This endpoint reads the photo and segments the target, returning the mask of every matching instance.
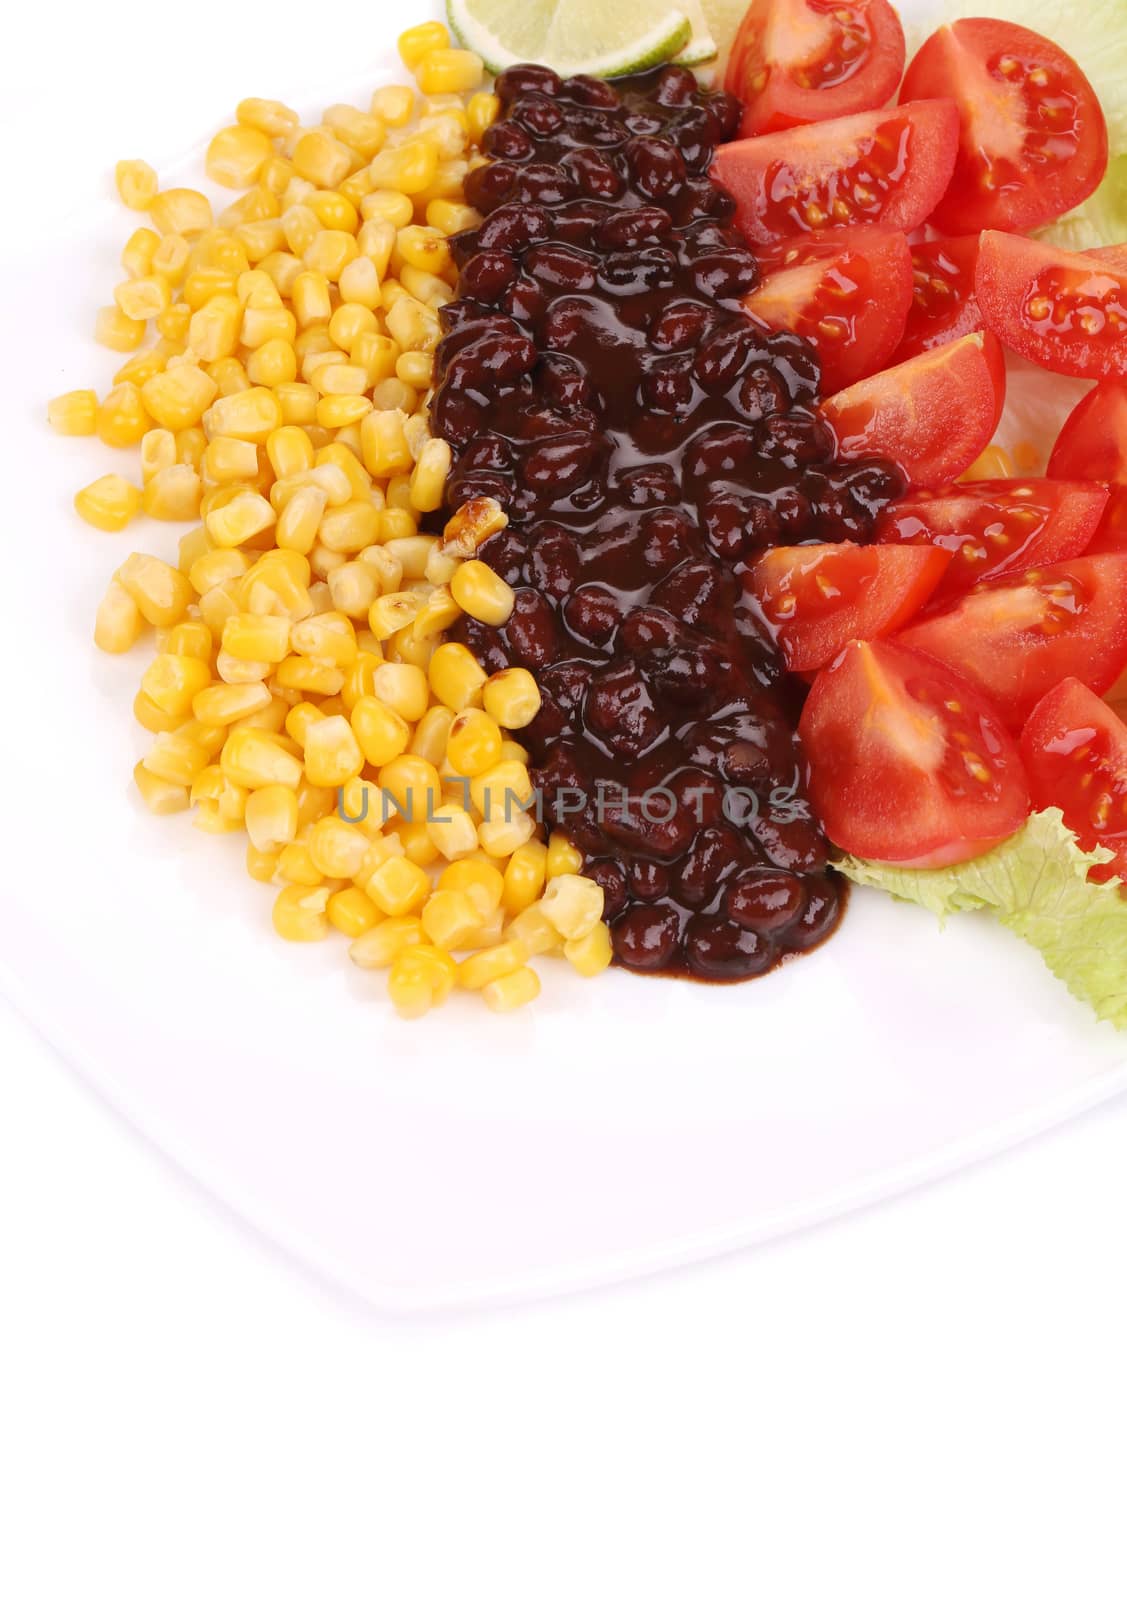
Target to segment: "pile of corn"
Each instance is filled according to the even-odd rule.
[[[206,195],[183,187],[162,190],[145,162],[121,162],[116,173],[121,199],[147,216],[121,253],[126,275],[97,319],[96,339],[129,356],[104,399],[76,390],[49,403],[56,430],[140,450],[140,485],[112,472],[77,493],[76,510],[92,526],[117,533],[137,514],[194,524],[180,541],[178,566],[135,552],[119,567],[97,612],[95,642],[109,652],[127,651],[152,627],[157,651],[144,673],[133,710],[154,741],[133,774],[144,802],[157,814],[194,807],[196,825],[217,832],[245,829],[250,876],[278,887],[272,921],[281,937],[309,942],[342,931],[359,967],[388,969],[389,993],[402,1015],[419,1016],[462,986],[503,1012],[533,999],[541,986],[528,958],[557,949],[585,976],[604,970],[612,957],[601,888],[578,874],[580,856],[560,835],[544,843],[531,813],[527,753],[512,735],[531,721],[541,702],[534,678],[521,668],[487,676],[468,649],[442,636],[462,612],[497,625],[510,615],[514,593],[473,553],[507,519],[496,501],[470,501],[437,537],[419,532],[419,519],[441,507],[451,451],[428,433],[427,408],[441,307],[456,291],[447,236],[476,222],[462,188],[500,103],[482,87],[482,63],[431,22],[402,35],[399,50],[418,85],[377,88],[368,111],[336,104],[311,128],[282,103],[249,98],[210,143],[205,166],[213,182],[246,191],[216,218]]]

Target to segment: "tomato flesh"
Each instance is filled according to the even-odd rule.
[[[976,294],[985,324],[1009,347],[1045,369],[1074,377],[1109,378],[1127,376],[1127,272],[1115,270],[1106,259],[1062,251],[1040,242],[989,230],[981,238],[976,275]]]
[[[978,252],[978,235],[937,239],[914,244],[911,248],[913,291],[904,334],[896,353],[900,361],[980,329],[984,325],[974,294],[974,275]]]
[[[888,0],[752,0],[733,42],[725,82],[726,88],[746,103],[741,132],[745,137],[881,107],[894,96],[904,69],[905,47],[902,25]]]
[[[1108,164],[1107,128],[1096,94],[1076,62],[1047,38],[1017,25],[985,18],[968,18],[938,30],[925,42],[909,66],[900,92],[903,100],[949,95],[957,101],[961,117],[959,148],[953,179],[931,220],[941,231],[965,232],[995,228],[1023,232],[1042,226],[1083,201],[1099,185]]]
[[[855,384],[824,401],[819,412],[834,433],[840,455],[846,459],[875,455],[893,460],[905,472],[910,484],[920,488],[941,488],[954,481],[980,455],[996,429],[1005,396],[1005,368],[1001,349],[991,334],[982,331],[925,352]]]
[[[925,222],[944,190],[953,168],[958,135],[958,114],[951,100],[932,100],[860,114],[721,145],[715,156],[711,176],[736,199],[736,223],[760,258],[777,262],[782,242],[860,223],[908,232]]]
[[[1029,791],[1017,746],[988,701],[951,671],[895,640],[850,643],[817,678],[805,703],[799,730],[809,766],[808,793],[829,839],[841,849],[864,858],[915,867],[942,867],[982,854],[1021,827],[1030,809]]]
[[[850,640],[879,638],[901,628],[933,593],[952,557],[949,552],[933,546],[861,545],[846,543],[777,547],[760,558],[750,574],[750,583],[789,670],[805,672],[825,666]]]
[[[1089,478],[1109,484],[1110,497],[1103,520],[1090,546],[1092,552],[1127,551],[1127,381],[1113,381],[1100,384],[1081,400],[1065,422],[1053,450],[1047,470],[1049,478]]]
[[[854,228],[845,232],[840,240],[799,242],[786,256],[780,270],[770,274],[742,303],[749,314],[769,329],[793,331],[808,339],[817,349],[822,371],[822,393],[830,394],[881,368],[896,349],[903,331],[912,294],[911,256],[904,233]]]
[[[1037,701],[1066,676],[1075,676],[1100,695],[1114,683],[1127,660],[1127,554],[1082,557],[979,584],[943,611],[917,621],[900,636],[904,644],[927,654],[962,674],[994,702],[1009,728],[1020,729]]]
[[[1127,876],[1127,724],[1106,704],[1075,678],[1067,678],[1037,703],[1022,733],[1021,746],[1036,809],[1058,806],[1082,848],[1089,851],[1099,845],[1113,852],[1114,860],[1092,868],[1089,875],[1096,882]]]
[[[1088,548],[1109,498],[1102,485],[1086,482],[1011,479],[959,484],[940,492],[904,498],[886,509],[876,523],[876,538],[892,544],[931,544],[950,552],[953,558],[934,593],[933,604],[953,598],[982,581],[1016,569],[1064,561],[1079,556]]]

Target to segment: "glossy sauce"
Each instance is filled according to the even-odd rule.
[[[455,452],[446,510],[484,494],[504,504],[511,523],[479,552],[518,591],[513,616],[499,631],[464,618],[459,632],[489,671],[520,664],[536,673],[544,699],[537,720],[522,733],[548,825],[561,827],[585,855],[585,871],[603,885],[617,960],[628,967],[719,980],[748,978],[828,937],[841,914],[845,885],[828,869],[825,841],[809,810],[794,729],[799,701],[741,579],[762,547],[814,539],[870,539],[875,515],[901,492],[900,475],[885,462],[835,463],[832,440],[814,414],[820,372],[812,348],[798,336],[763,332],[739,308],[759,277],[755,260],[730,224],[732,201],[707,175],[714,146],[737,128],[739,104],[699,89],[691,73],[674,67],[615,87],[583,77],[561,82],[543,67],[513,67],[497,81],[505,113],[485,137],[492,162],[469,175],[466,195],[486,220],[455,240],[460,298],[445,308],[432,425]]]

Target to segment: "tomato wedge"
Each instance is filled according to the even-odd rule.
[[[994,702],[1009,728],[1020,729],[1037,701],[1066,676],[1075,676],[1100,695],[1110,687],[1127,661],[1127,554],[1083,557],[979,584],[946,609],[913,624],[899,636],[905,645],[922,651],[961,673]]]
[[[982,581],[1013,570],[1063,561],[1079,556],[1088,548],[1109,498],[1103,485],[1087,482],[1010,479],[958,484],[940,492],[905,498],[884,510],[876,525],[876,538],[892,544],[932,544],[950,552],[954,558],[936,589],[933,602],[953,598]]]
[[[950,670],[893,640],[851,643],[815,680],[798,725],[809,768],[807,790],[828,838],[841,849],[867,859],[925,868],[947,866],[983,853],[1018,830],[1030,812],[1029,792],[1017,745],[987,700]]]
[[[1086,199],[1100,183],[1108,163],[1107,129],[1097,96],[1077,63],[1050,40],[1023,27],[985,18],[969,18],[940,29],[925,42],[909,66],[900,92],[903,100],[949,95],[958,103],[961,119],[958,157],[950,187],[935,210],[933,225],[946,232],[963,232],[995,228],[1024,232],[1044,225]]]
[[[901,340],[912,295],[912,259],[904,233],[860,228],[843,231],[841,237],[799,243],[787,254],[780,270],[770,274],[742,303],[749,314],[769,329],[793,331],[808,339],[818,351],[822,372],[822,392],[829,395],[884,366]]]
[[[879,638],[900,629],[932,594],[951,560],[951,553],[934,546],[861,545],[846,542],[774,548],[759,559],[748,577],[788,669],[805,672],[825,666],[850,640]]]
[[[733,42],[725,81],[726,88],[746,104],[740,133],[749,136],[882,107],[895,95],[904,69],[905,45],[902,23],[887,0],[752,0]]]
[[[1111,496],[1101,525],[1092,541],[1091,551],[1127,550],[1127,381],[1113,381],[1100,384],[1081,400],[1064,423],[1051,455],[1047,471],[1050,478],[1084,477],[1108,483]]]
[[[974,275],[978,252],[978,235],[942,238],[911,245],[913,293],[903,338],[895,354],[901,360],[980,329],[983,325],[974,292]]]
[[[1022,732],[1021,747],[1036,809],[1058,806],[1082,848],[1090,850],[1100,845],[1114,852],[1115,860],[1092,868],[1088,876],[1096,882],[1127,876],[1127,723],[1080,681],[1070,676],[1038,702]]]
[[[958,114],[951,100],[929,100],[860,114],[719,146],[711,174],[736,200],[736,222],[760,258],[778,261],[780,242],[823,232],[830,228],[863,223],[908,232],[924,222],[943,193],[953,168],[958,136]]]
[[[995,431],[1005,398],[1005,369],[1001,349],[992,335],[981,331],[926,352],[850,386],[822,403],[820,413],[835,435],[840,455],[846,459],[869,456],[888,457],[902,468],[912,486],[937,489],[954,481],[980,455]]]
[[[1094,256],[1061,251],[1041,242],[994,231],[982,233],[976,275],[976,294],[985,324],[1010,348],[1047,370],[1074,377],[1106,378],[1127,376],[1127,274]]]

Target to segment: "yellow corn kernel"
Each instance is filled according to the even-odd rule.
[[[330,891],[322,887],[312,887],[291,882],[281,889],[274,903],[272,917],[274,929],[282,938],[295,942],[315,942],[327,936],[329,922],[326,913]]]
[[[136,642],[143,630],[144,620],[133,598],[116,578],[111,580],[96,612],[94,632],[94,641],[98,648],[108,653],[122,653],[128,651]]]
[[[204,427],[209,436],[226,435],[264,444],[271,433],[282,424],[281,408],[274,394],[262,387],[252,387],[240,393],[224,396],[216,400],[204,417]]]
[[[424,932],[436,947],[447,950],[458,947],[462,941],[480,927],[482,920],[479,910],[464,892],[447,890],[433,893],[421,910],[421,919]]]
[[[149,204],[149,215],[157,228],[162,234],[175,233],[191,238],[211,228],[213,223],[211,206],[205,196],[197,191],[185,188],[173,188],[158,193]]]
[[[393,662],[418,666],[425,671],[434,652],[435,645],[432,639],[419,639],[414,636],[413,625],[402,630],[385,643],[384,649],[387,659]]]
[[[370,607],[379,594],[379,578],[374,569],[359,560],[348,562],[328,574],[328,582],[332,603],[335,609],[352,618],[367,618]]]
[[[388,977],[388,994],[398,1014],[405,1020],[416,1019],[430,1011],[436,1002],[434,983],[427,968],[416,963],[408,963],[405,958],[398,958],[392,964]]]
[[[387,126],[379,116],[371,112],[364,113],[355,107],[343,104],[337,104],[327,108],[324,114],[324,123],[340,141],[367,162],[384,145],[387,135]]]
[[[323,428],[331,430],[343,429],[358,423],[372,410],[371,401],[364,395],[331,395],[319,399],[316,410],[317,423]]]
[[[487,675],[464,644],[450,642],[440,645],[435,651],[428,666],[427,677],[431,690],[439,701],[457,713],[480,703],[482,687]]]
[[[479,145],[485,132],[499,118],[502,108],[501,102],[497,94],[481,91],[471,96],[466,108],[469,137],[471,144]],[[470,222],[462,226],[473,226]]]
[[[277,784],[296,790],[302,776],[301,762],[277,742],[277,737],[264,730],[237,727],[232,729],[220,753],[220,764],[224,773],[231,781],[249,789],[258,789]]]
[[[422,609],[424,602],[422,595],[409,591],[381,596],[373,602],[369,612],[369,628],[377,640],[384,641],[412,623]]]
[[[350,724],[344,716],[338,715],[323,718],[307,727],[304,747],[306,775],[311,783],[319,787],[336,788],[360,774],[364,765],[364,755]]]
[[[138,762],[133,770],[134,781],[143,802],[153,815],[167,815],[186,810],[189,806],[189,789],[187,785],[170,781],[155,775],[146,768],[143,762]]]
[[[405,414],[397,410],[371,412],[361,420],[361,442],[364,465],[375,478],[386,478],[394,473],[409,471],[412,464],[409,446],[404,432]]]
[[[249,566],[249,558],[244,552],[233,549],[208,549],[192,563],[188,571],[189,581],[198,594],[203,595],[220,585],[244,575]]]
[[[190,245],[180,235],[170,234],[161,240],[153,254],[152,265],[154,273],[164,280],[171,286],[181,283],[187,272],[190,256]],[[160,326],[163,320],[174,307],[167,303],[157,315],[158,329],[168,337],[167,328]],[[183,316],[173,319],[171,327],[179,329],[187,326]],[[183,315],[188,311],[185,307],[180,309]]]
[[[451,593],[463,611],[477,620],[496,627],[503,625],[511,616],[516,596],[510,585],[483,562],[473,558],[460,564],[450,583]]]
[[[406,67],[413,72],[422,60],[435,50],[450,48],[450,36],[448,30],[441,22],[429,21],[410,27],[399,36],[397,45],[400,56]]]
[[[478,846],[476,826],[466,809],[454,803],[448,803],[435,808],[431,817],[426,824],[428,836],[436,851],[448,861],[456,861],[474,853]]]
[[[555,832],[550,837],[547,848],[547,878],[552,879],[557,877],[578,874],[581,870],[584,861],[581,853],[563,833]]]
[[[222,647],[230,655],[240,660],[280,663],[289,652],[291,623],[288,618],[274,615],[257,615],[242,612],[228,619],[223,628]]]
[[[276,401],[280,409],[282,422],[287,425],[302,426],[312,424],[315,420],[317,397],[316,391],[309,385],[300,382],[280,384],[274,392]]]
[[[601,886],[587,878],[575,873],[550,879],[540,904],[546,918],[566,940],[583,939],[602,919],[604,904],[604,892]]]
[[[438,889],[455,889],[464,891],[479,908],[484,919],[490,917],[500,908],[503,890],[503,877],[498,868],[484,858],[476,856],[452,861],[443,871],[438,880]]]
[[[364,757],[372,766],[380,768],[406,752],[410,741],[410,726],[398,712],[371,695],[362,695],[353,705],[350,715],[351,725]]]
[[[502,760],[483,773],[470,778],[470,793],[473,804],[485,821],[507,820],[519,810],[525,810],[532,799],[533,791],[527,767],[523,760]]]
[[[162,342],[177,346],[182,353],[186,349],[192,311],[184,302],[175,302],[159,315],[155,325]],[[161,350],[159,346],[144,354],[155,358]],[[133,362],[126,365],[139,365],[144,357],[134,357]],[[164,361],[152,370],[164,370]],[[151,376],[153,372],[146,372],[145,377]],[[133,381],[143,382],[144,378]]]
[[[131,277],[139,277],[147,275],[152,269],[152,264],[156,250],[160,242],[160,235],[150,228],[140,227],[133,232],[123,247],[120,258],[121,265]]]
[[[526,726],[533,721],[541,706],[541,696],[535,678],[525,668],[509,668],[494,674],[487,679],[482,691],[483,705],[498,724],[505,729],[518,729]]]
[[[349,950],[350,959],[358,966],[366,970],[388,967],[403,951],[422,944],[424,936],[420,919],[414,916],[388,918],[378,923],[355,939]]]
[[[204,663],[210,663],[214,650],[212,637],[205,623],[199,618],[190,618],[174,625],[164,636],[162,647],[165,653],[176,656],[193,657]]]
[[[146,409],[159,425],[175,432],[197,425],[218,396],[218,386],[213,378],[199,368],[185,364],[165,371],[150,378],[142,387],[141,394]]]
[[[561,948],[563,942],[559,933],[545,915],[539,901],[521,911],[510,923],[507,930],[510,937],[520,943],[530,956],[552,952]]]
[[[610,965],[613,957],[613,949],[610,931],[606,924],[600,921],[585,936],[565,941],[563,949],[566,958],[581,976],[590,977],[598,975]]]
[[[215,364],[233,355],[238,346],[243,310],[236,296],[230,293],[216,293],[191,314],[188,331],[188,348],[203,362]]]
[[[247,660],[230,655],[226,650],[219,648],[215,665],[216,674],[226,684],[244,684],[264,681],[272,672],[272,664],[268,662]],[[214,628],[214,618],[209,614],[207,618],[209,626]],[[224,624],[229,617],[224,617]]]
[[[412,508],[421,513],[433,512],[441,506],[446,481],[451,465],[451,448],[443,439],[428,439],[415,465],[411,477],[410,497]],[[494,584],[504,582],[492,574]],[[504,585],[510,596],[513,592]]]
[[[206,623],[216,643],[220,640],[223,627],[228,617],[237,613],[240,608],[234,595],[232,581],[224,581],[205,591],[199,598],[198,607],[202,620]],[[262,664],[265,670],[261,673],[240,676],[237,681],[250,682],[267,675],[269,671],[269,664]],[[220,670],[218,659],[216,665],[217,674],[228,682],[236,680]]]
[[[507,914],[514,917],[538,900],[543,891],[546,880],[547,849],[540,841],[530,840],[517,847],[504,871],[504,884],[501,903]]]
[[[165,468],[176,464],[176,443],[174,434],[166,428],[151,428],[142,436],[140,452],[140,462],[143,482],[147,483],[159,472]]]
[[[498,981],[523,968],[527,960],[527,951],[521,942],[511,939],[462,961],[458,968],[458,981],[460,986],[469,990],[481,990],[488,984]]]
[[[354,885],[334,892],[329,898],[327,912],[331,925],[352,940],[356,940],[375,926],[380,921],[380,913],[368,896]]]
[[[98,408],[96,393],[92,390],[74,390],[55,397],[48,404],[48,421],[55,431],[65,436],[89,436],[95,434]]]
[[[401,856],[392,856],[378,866],[365,885],[365,891],[380,911],[389,917],[405,917],[419,911],[430,893],[430,880],[425,870]]]
[[[183,718],[188,716],[195,695],[211,683],[211,674],[207,663],[190,656],[175,655],[162,652],[155,657],[146,670],[141,681],[142,692],[166,714]]]
[[[364,255],[358,255],[345,265],[339,276],[338,286],[342,300],[346,305],[353,305],[363,309],[374,310],[382,304],[382,297],[379,273],[373,259]],[[369,331],[376,331],[374,327]]]
[[[332,301],[329,283],[324,274],[303,268],[294,281],[292,289],[292,304],[298,327],[303,328],[328,322],[332,314]]]
[[[249,441],[217,437],[207,444],[202,460],[203,475],[210,483],[225,483],[254,478],[258,472],[258,450],[256,445]]]
[[[437,770],[433,764],[420,757],[409,754],[401,754],[379,768],[379,781],[390,811],[392,807],[405,822],[425,822],[441,802],[441,784]]]
[[[422,717],[429,703],[428,675],[417,666],[404,663],[383,662],[374,670],[372,694],[382,703],[395,711],[408,722],[414,724]]]
[[[541,992],[540,978],[533,968],[526,966],[484,985],[481,992],[487,1006],[494,1013],[505,1013],[516,1009],[534,1000]]]
[[[246,373],[252,384],[273,388],[280,383],[293,382],[297,375],[297,358],[292,345],[286,339],[279,337],[267,341],[257,348],[250,351],[246,361]]]
[[[124,204],[132,210],[146,211],[158,192],[158,178],[153,168],[142,160],[122,160],[117,163],[115,169],[115,183],[119,196]]]
[[[236,109],[236,120],[243,126],[258,130],[272,138],[282,137],[296,129],[300,120],[297,113],[280,101],[250,97],[240,102]]]
[[[308,845],[313,864],[326,878],[350,880],[361,868],[370,842],[357,826],[334,814],[319,819],[309,831]]]
[[[106,347],[122,353],[137,350],[145,336],[145,325],[126,316],[117,305],[100,308],[96,315],[94,334],[96,341]]]
[[[246,684],[217,684],[202,688],[192,699],[192,716],[205,725],[228,726],[263,709],[273,703],[269,689],[262,683]]]
[[[107,474],[86,486],[74,496],[75,509],[85,522],[104,531],[113,532],[121,531],[138,511],[141,498],[140,491],[118,474]]]
[[[220,399],[247,391],[251,386],[242,362],[233,356],[228,356],[209,363],[207,369],[209,374],[218,385]]]
[[[171,732],[180,728],[184,720],[180,716],[162,711],[140,689],[134,698],[132,710],[136,721],[148,731],[156,733]]]
[[[275,524],[276,515],[269,501],[255,491],[241,489],[224,505],[208,513],[205,522],[209,534],[218,546],[228,547],[241,545]]]
[[[405,384],[417,390],[426,390],[431,386],[433,375],[433,356],[423,351],[407,351],[397,358],[395,376]]]
[[[405,126],[411,119],[414,113],[416,95],[412,88],[402,85],[387,85],[376,89],[371,97],[370,108],[373,115],[378,117],[388,128],[399,128]]]
[[[430,351],[435,349],[441,336],[441,327],[434,313],[413,296],[404,292],[392,301],[388,293],[390,285],[384,285],[385,323],[389,334],[394,338],[402,350],[415,350]]]
[[[325,128],[315,128],[304,132],[293,147],[292,160],[298,175],[319,189],[334,189],[347,177],[353,166],[354,157],[353,152]]]
[[[436,705],[429,708],[417,725],[411,740],[410,752],[422,758],[437,768],[443,759],[453,715],[448,708]]]
[[[463,94],[480,87],[484,74],[482,58],[470,50],[444,48],[430,51],[414,70],[420,90],[425,94]]]
[[[155,272],[153,275],[126,280],[114,287],[114,300],[123,314],[132,320],[145,322],[160,315],[170,305],[171,293],[168,279]]]
[[[314,452],[311,442],[302,427],[286,424],[273,431],[266,441],[266,453],[272,469],[279,479],[310,470],[314,463]]]
[[[296,621],[292,629],[291,646],[298,654],[314,658],[320,663],[342,668],[351,667],[358,655],[355,630],[350,619],[339,612],[325,611]]]
[[[446,748],[446,757],[453,771],[464,777],[475,777],[495,767],[501,758],[502,737],[500,729],[494,719],[483,710],[471,707],[457,714],[450,728]]]
[[[283,281],[279,281],[280,260],[286,257],[286,237],[279,216],[266,216],[253,221],[247,221],[237,225],[236,234],[250,261],[257,263],[281,295],[284,281],[288,292],[294,278],[301,268],[301,263],[294,258],[292,269],[287,263]]]
[[[517,808],[508,815],[498,815],[484,820],[478,825],[477,834],[480,848],[490,857],[507,860],[515,851],[528,842],[532,842],[536,826],[533,816],[527,811]]]
[[[302,254],[303,263],[310,270],[320,272],[332,283],[338,283],[345,268],[360,255],[358,245],[352,234],[340,229],[323,229],[316,233]]]
[[[1004,448],[994,445],[987,447],[962,475],[961,481],[978,481],[1011,478],[1016,474],[1013,459]]]
[[[252,842],[248,841],[245,859],[247,871],[251,878],[258,882],[271,883],[275,880],[279,853],[271,851],[260,851]]]
[[[375,190],[392,189],[409,196],[420,193],[433,183],[438,167],[439,153],[433,144],[421,138],[415,138],[396,147],[385,148],[374,156],[368,170]]]
[[[340,231],[354,235],[360,224],[360,215],[356,206],[348,196],[339,190],[314,190],[309,194],[304,203],[322,225],[322,229]]]
[[[313,861],[308,842],[302,837],[283,847],[278,858],[278,878],[292,884],[299,884],[308,887],[316,887],[324,883],[324,876]]]
[[[213,136],[206,153],[205,167],[208,177],[218,184],[235,189],[245,189],[256,183],[267,162],[275,154],[272,140],[266,133],[255,127],[240,124],[222,129]]]
[[[146,771],[171,783],[182,784],[190,788],[208,764],[208,752],[183,729],[157,732],[152,746],[143,759],[142,763]]]
[[[139,389],[132,383],[120,383],[112,389],[97,411],[96,431],[102,442],[112,447],[127,448],[138,443],[153,422],[144,408]]]

